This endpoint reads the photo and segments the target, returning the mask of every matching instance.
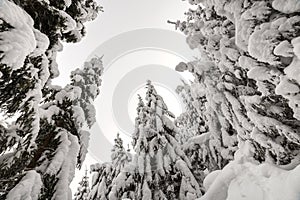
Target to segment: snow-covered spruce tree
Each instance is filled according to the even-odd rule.
[[[91,165],[90,170],[91,168],[91,172],[93,172],[92,181],[91,191],[88,199],[93,200],[108,200],[109,198],[107,197],[110,190],[111,190],[114,171],[113,167],[111,162],[106,162],[104,163],[98,163]]]
[[[176,92],[181,96],[182,100],[185,105],[185,112],[180,115],[180,116],[176,118],[175,123],[175,124],[179,129],[181,141],[183,143],[193,136],[199,135],[205,132],[207,132],[207,128],[203,118],[206,117],[202,115],[201,109],[201,105],[203,105],[203,103],[199,104],[198,100],[193,98],[191,94],[191,86],[184,82],[183,81],[183,85],[179,85],[176,90]]]
[[[184,151],[190,160],[192,167],[193,173],[196,179],[201,186],[204,178],[204,170],[207,169],[211,171],[218,168],[218,166],[215,161],[211,157],[209,149],[203,143],[200,148],[199,141],[202,138],[207,138],[207,134],[208,128],[205,120],[206,116],[204,114],[205,108],[204,108],[206,100],[205,98],[200,98],[192,96],[192,92],[191,89],[196,88],[184,82],[183,81],[183,85],[179,85],[176,90],[176,91],[181,97],[185,106],[185,111],[180,116],[176,118],[175,123],[179,130],[179,133]]]
[[[85,120],[90,127],[93,122],[94,109],[91,103],[96,96],[100,82],[99,77],[102,71],[102,64],[100,60],[94,58],[90,63],[86,63],[84,69],[75,71],[72,76],[72,83],[63,88],[51,85],[51,79],[58,75],[57,65],[55,59],[57,51],[62,49],[61,41],[72,41],[67,39],[75,38],[69,32],[84,29],[82,25],[84,21],[93,19],[98,9],[94,1],[78,2],[61,2],[62,5],[58,7],[47,1],[14,1],[2,0],[0,6],[0,105],[1,111],[7,118],[7,126],[1,128],[0,146],[0,178],[1,198],[14,199],[30,198],[35,199],[66,199],[70,194],[68,187],[73,175],[76,162],[79,167],[86,153],[87,133],[81,129]],[[73,18],[65,10],[71,6],[79,8]],[[83,34],[77,34],[79,39]]]
[[[210,69],[212,70],[205,73],[200,73],[200,71],[194,74],[196,77],[195,81],[190,85],[190,94],[196,103],[197,111],[199,116],[202,116],[204,127],[206,127],[206,132],[201,133],[201,135],[193,136],[183,144],[184,151],[190,160],[196,178],[201,186],[205,177],[203,171],[207,171],[210,172],[224,167],[229,161],[233,159],[233,155],[237,147],[236,144],[236,136],[228,134],[232,131],[232,127],[228,127],[227,129],[219,130],[219,120],[225,124],[226,120],[222,111],[218,106],[213,111],[209,103],[216,100],[215,96],[209,96],[212,94],[222,96],[221,91],[215,90],[207,90],[206,86],[201,82],[206,79],[208,79],[210,84],[219,82],[214,69]],[[190,63],[180,63],[176,68],[179,72],[188,69],[193,73],[196,62],[192,62]],[[219,103],[224,106],[227,100],[223,99],[220,99],[224,102]],[[213,93],[206,95],[209,91]],[[210,79],[206,78],[207,75]]]
[[[161,96],[157,94],[153,85],[149,80],[147,84],[146,103],[145,105],[141,98],[137,108],[138,114],[136,118],[136,128],[133,137],[133,145],[136,153],[132,162],[126,166],[114,181],[112,189],[109,195],[109,199],[120,199],[124,198],[137,199],[195,199],[201,196],[201,190],[191,170],[191,165],[187,157],[184,153],[179,143],[175,138],[177,131],[175,126],[168,116],[173,117],[175,116],[169,111]]]
[[[197,107],[198,115],[203,117],[205,126],[207,131],[203,135],[190,138],[183,146],[187,155],[191,160],[193,168],[201,174],[201,171],[206,169],[210,171],[223,168],[228,162],[228,161],[233,159],[233,155],[237,148],[237,141],[236,132],[230,124],[230,111],[233,110],[230,104],[224,95],[223,90],[218,89],[216,85],[223,81],[220,78],[220,72],[213,67],[213,63],[208,62],[204,63],[204,62],[195,61],[190,63],[180,63],[176,68],[179,72],[187,69],[195,74],[195,81],[190,85],[191,96],[198,102]],[[228,110],[229,112],[224,114],[223,110]],[[194,67],[199,65],[199,68]]]
[[[119,133],[118,132],[117,136],[114,141],[115,141],[115,143],[113,147],[111,157],[112,163],[117,173],[116,174],[120,173],[120,172],[124,166],[132,160],[132,156],[130,152],[130,149],[125,150],[125,148],[123,145],[123,141],[120,137]]]
[[[253,158],[258,162],[269,162],[284,166],[294,162],[293,160],[299,155],[300,144],[299,127],[299,106],[298,97],[300,82],[298,77],[299,53],[299,41],[300,29],[299,4],[294,1],[283,1],[279,0],[269,1],[248,1],[244,0],[238,1],[231,0],[227,1],[200,0],[190,2],[199,6],[196,10],[190,10],[187,14],[187,21],[176,23],[187,36],[187,41],[191,48],[198,48],[202,60],[189,63],[196,78],[195,82],[199,85],[198,93],[205,96],[207,100],[206,107],[210,137],[210,146],[216,146],[227,147],[238,142],[240,148],[245,147],[249,150],[248,157]],[[223,158],[227,157],[222,148],[218,150]],[[228,139],[236,136],[234,140]]]
[[[123,145],[123,141],[120,137],[118,132],[117,137],[117,138],[114,139],[115,143],[112,150],[111,158],[112,162],[110,163],[108,162],[99,164],[99,163],[91,165],[91,171],[93,172],[92,185],[91,192],[89,198],[91,200],[105,200],[109,199],[108,196],[109,192],[111,191],[112,185],[113,180],[118,176],[126,164],[127,164],[132,161],[132,157],[129,149],[127,150],[126,151]]]
[[[78,69],[73,72],[71,77],[72,83],[63,88],[52,88],[45,97],[43,103],[39,107],[40,127],[37,133],[35,141],[36,147],[29,152],[24,150],[23,143],[25,139],[19,137],[20,142],[16,144],[14,151],[4,155],[4,161],[1,165],[1,177],[21,177],[25,175],[21,180],[7,182],[4,187],[8,188],[7,199],[22,198],[31,195],[32,187],[36,188],[35,194],[39,194],[39,198],[43,199],[47,199],[51,197],[54,199],[67,199],[72,194],[68,186],[73,178],[76,164],[80,166],[84,159],[87,149],[89,137],[89,132],[83,129],[83,125],[91,126],[95,120],[95,109],[91,103],[99,93],[98,86],[100,86],[100,76],[102,72],[102,61],[94,57],[90,62],[86,62],[83,69]],[[18,136],[18,130],[16,127],[13,133]],[[29,181],[34,185],[24,184]],[[27,177],[29,171],[32,175]]]
[[[90,194],[89,179],[87,172],[88,171],[86,168],[85,173],[84,177],[83,175],[81,182],[80,180],[79,185],[77,191],[74,195],[75,196],[74,200],[88,200],[89,194]]]

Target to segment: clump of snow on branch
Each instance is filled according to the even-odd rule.
[[[34,170],[30,170],[32,171],[28,171],[17,186],[9,192],[6,198],[7,200],[24,199],[29,199],[36,200],[39,198],[39,194],[42,187],[41,175]]]
[[[0,35],[1,63],[6,64],[10,66],[14,69],[17,69],[23,66],[26,56],[30,54],[36,47],[36,41],[33,26],[34,22],[30,16],[22,9],[13,3],[6,0],[2,0],[0,8],[0,26],[7,22],[10,26],[9,31],[1,31]]]
[[[277,10],[284,13],[288,14],[290,13],[299,12],[300,10],[300,2],[296,0],[274,0],[272,3],[272,7]]]

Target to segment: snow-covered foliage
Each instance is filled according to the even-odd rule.
[[[10,66],[14,69],[18,69],[22,67],[25,60],[28,55],[36,49],[37,43],[37,39],[34,32],[40,32],[33,27],[34,23],[33,19],[21,8],[17,6],[13,3],[9,1],[3,1],[0,8],[1,28],[2,29],[0,34],[1,40],[0,44],[1,54],[1,63]],[[45,51],[49,44],[46,37],[45,40],[39,42],[44,43]],[[12,17],[12,13],[14,16]]]
[[[234,190],[244,191],[248,181],[241,182],[246,176],[261,183],[254,187],[264,187],[264,194],[269,188],[263,178],[259,179],[257,175],[253,176],[248,174],[270,169],[270,176],[273,181],[274,177],[281,169],[294,170],[299,163],[300,144],[299,123],[300,117],[298,97],[300,89],[299,70],[299,36],[300,32],[299,1],[287,1],[275,0],[271,1],[225,0],[216,1],[212,0],[203,0],[195,1],[191,0],[190,3],[198,7],[194,10],[190,9],[186,14],[187,20],[174,23],[187,37],[187,42],[192,49],[198,49],[200,59],[187,63],[181,63],[175,68],[179,71],[189,70],[194,75],[195,79],[191,86],[190,92],[194,99],[198,97],[205,99],[203,109],[205,125],[208,129],[207,133],[192,138],[184,144],[186,151],[191,159],[197,158],[199,162],[193,162],[209,172],[218,169],[223,169],[217,173],[213,172],[214,178],[208,178],[204,183],[211,185],[201,199],[240,199],[243,193],[242,191],[239,196],[234,196]],[[248,199],[259,199],[262,197],[252,197],[247,196]],[[286,179],[286,184],[294,182]],[[282,188],[288,192],[293,191],[286,188]],[[276,191],[273,187],[269,192]],[[276,199],[271,195],[269,199]],[[242,173],[245,168],[246,175]],[[281,173],[294,173],[286,171]],[[239,173],[234,172],[239,169]]]
[[[85,174],[82,178],[82,179],[79,183],[79,185],[77,191],[74,195],[75,196],[74,200],[88,200],[89,198],[90,191],[89,182],[89,178],[88,176],[87,171],[86,169]]]
[[[10,191],[9,192],[6,198],[7,200],[22,199],[38,199],[39,195],[42,185],[41,177],[39,173],[38,173],[34,170],[29,170],[31,171],[27,171],[27,172],[23,178],[22,177],[21,182],[24,184],[19,184]],[[31,188],[30,192],[29,190],[28,192],[28,188]]]
[[[195,76],[195,80],[190,87],[190,95],[194,98],[197,103],[197,114],[202,117],[201,125],[206,128],[201,134],[205,132],[205,136],[195,136],[189,139],[184,146],[185,151],[193,164],[193,168],[196,170],[204,170],[206,169],[210,171],[224,167],[233,156],[237,148],[237,132],[234,126],[233,126],[237,119],[233,117],[235,112],[241,114],[236,106],[240,105],[235,102],[236,99],[229,92],[225,92],[224,88],[220,88],[222,81],[222,76],[212,62],[206,62],[195,61],[187,64],[189,71],[193,72]]]
[[[168,109],[161,96],[157,94],[153,85],[148,81],[147,85],[146,104],[140,97],[137,109],[138,114],[136,118],[135,131],[133,135],[133,145],[136,153],[132,162],[125,166],[122,171],[113,182],[113,186],[109,195],[109,199],[121,199],[125,198],[136,199],[194,199],[201,196],[201,189],[191,170],[191,165],[179,142],[175,139],[178,131],[174,124],[169,118],[174,116]]]
[[[90,200],[98,200],[96,199],[104,200],[108,200],[109,198],[107,197],[109,192],[111,189],[112,185],[112,181],[114,177],[116,171],[113,168],[112,163],[107,162],[105,163],[99,163],[91,165],[91,170],[93,173],[92,182],[92,186],[91,191],[89,197]]]
[[[118,171],[118,173],[123,169],[126,164],[132,160],[132,154],[131,156],[129,147],[126,151],[123,145],[123,141],[120,137],[118,132],[117,137],[116,139],[115,137],[115,143],[113,147],[111,157],[112,163],[116,171]]]
[[[1,125],[0,132],[0,198],[29,199],[45,198],[50,199],[69,199],[71,192],[68,186],[74,176],[75,166],[80,166],[85,156],[88,142],[88,133],[81,128],[85,126],[91,126],[95,121],[95,110],[91,104],[98,93],[98,88],[100,84],[100,76],[103,70],[101,60],[96,58],[86,63],[83,69],[74,71],[71,77],[72,82],[63,88],[51,85],[51,79],[58,75],[56,60],[56,53],[62,49],[61,41],[79,41],[84,34],[84,22],[94,19],[99,8],[94,1],[78,1],[60,2],[34,0],[14,1],[2,0],[0,4],[0,109],[6,120],[5,126]],[[75,75],[81,78],[81,82],[74,78]]]
[[[227,146],[228,151],[235,152],[237,141],[241,142],[251,139],[255,150],[253,155],[257,160],[264,161],[268,158],[272,158],[274,163],[281,165],[291,162],[299,148],[299,136],[297,132],[298,121],[297,92],[298,83],[293,72],[298,58],[293,49],[293,45],[287,41],[295,39],[300,30],[299,17],[281,14],[275,17],[273,8],[266,2],[222,1],[218,3],[208,0],[202,2],[198,9],[189,13],[187,22],[184,30],[188,37],[187,42],[192,41],[188,38],[194,38],[193,41],[199,41],[196,46],[204,56],[199,60],[189,63],[196,78],[194,85],[197,84],[197,88],[193,91],[200,96],[204,95],[207,101],[206,106],[206,115],[210,134],[222,139],[222,145]],[[219,150],[223,157],[231,155],[223,151]],[[246,30],[242,32],[241,28],[246,29],[248,23],[253,24]],[[267,144],[262,141],[269,137]],[[195,46],[194,42],[191,46]]]
[[[201,186],[205,176],[204,172],[206,169],[210,171],[220,168],[213,158],[208,145],[209,135],[207,132],[208,131],[208,127],[205,120],[206,119],[205,112],[205,106],[206,98],[203,98],[203,96],[193,96],[194,93],[190,90],[196,89],[195,85],[189,85],[183,82],[183,85],[178,86],[176,91],[181,97],[185,105],[185,111],[180,116],[175,119],[175,124],[178,128],[179,132],[179,137],[182,144],[183,148],[191,163],[194,176]],[[176,69],[180,71],[188,68],[185,63],[180,63]]]
[[[92,200],[108,200],[109,198],[108,196],[113,186],[112,184],[114,179],[121,173],[123,169],[128,163],[132,161],[132,156],[129,149],[127,150],[126,151],[123,145],[123,141],[120,137],[118,133],[116,140],[115,138],[115,143],[112,150],[111,158],[112,162],[108,162],[100,164],[100,163],[95,164],[91,165],[91,170],[93,173],[91,193],[90,192],[89,199]]]
[[[274,0],[272,3],[272,7],[277,10],[283,13],[289,14],[291,13],[300,12],[300,2],[296,0]]]
[[[185,142],[186,141],[193,136],[199,135],[207,131],[207,128],[204,122],[202,108],[204,106],[204,102],[201,102],[201,99],[194,99],[191,93],[191,86],[186,83],[183,82],[183,85],[178,86],[176,90],[176,91],[180,96],[182,98],[183,102],[185,105],[185,112],[180,115],[180,116],[176,118],[175,123],[175,124],[179,129],[180,134],[181,142]]]
[[[94,121],[95,116],[95,112],[90,113],[89,110],[93,108],[92,103],[97,96],[98,90],[92,92],[85,88],[100,86],[100,76],[103,70],[101,60],[95,58],[87,62],[82,70],[78,69],[73,72],[72,75],[76,74],[82,78],[80,83],[76,82],[71,75],[72,83],[63,88],[51,88],[45,97],[42,105],[38,105],[40,124],[35,141],[37,146],[30,151],[34,152],[29,156],[21,147],[24,140],[18,133],[18,129],[8,129],[4,131],[7,133],[12,133],[9,139],[4,137],[3,138],[7,145],[6,149],[2,147],[3,151],[9,148],[17,142],[17,147],[11,157],[6,158],[2,165],[4,169],[9,166],[17,170],[15,173],[20,173],[19,169],[24,171],[24,167],[35,170],[44,175],[44,186],[41,193],[47,196],[53,196],[54,199],[67,199],[72,194],[68,187],[74,175],[76,165],[80,167],[85,157],[88,145],[89,132],[83,129],[84,126],[91,126]],[[50,177],[57,179],[51,184],[54,188],[47,186]],[[2,170],[3,176],[12,172],[9,170]],[[23,185],[22,180],[16,187],[20,184]],[[20,161],[25,162],[20,164]],[[24,161],[25,158],[29,160]]]

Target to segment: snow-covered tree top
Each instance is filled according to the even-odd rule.
[[[150,80],[147,82],[146,102],[144,104],[141,98],[138,104],[138,115],[136,119],[135,130],[133,137],[133,144],[135,153],[133,160],[125,166],[121,173],[116,178],[113,182],[112,188],[109,194],[109,199],[131,198],[136,199],[151,199],[155,198],[164,199],[192,199],[201,195],[200,187],[191,171],[191,164],[182,149],[179,143],[175,138],[178,133],[177,128],[168,116],[173,116],[165,104],[163,99],[156,91]]]

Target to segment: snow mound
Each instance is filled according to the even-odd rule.
[[[232,161],[220,171],[214,172],[208,175],[204,181],[205,185],[208,189],[207,193],[198,200],[242,200],[280,200],[284,199],[291,200],[299,200],[300,196],[300,192],[298,188],[300,187],[300,165],[291,170],[282,169],[267,163],[261,164],[257,164],[250,162],[240,163],[236,161]]]

